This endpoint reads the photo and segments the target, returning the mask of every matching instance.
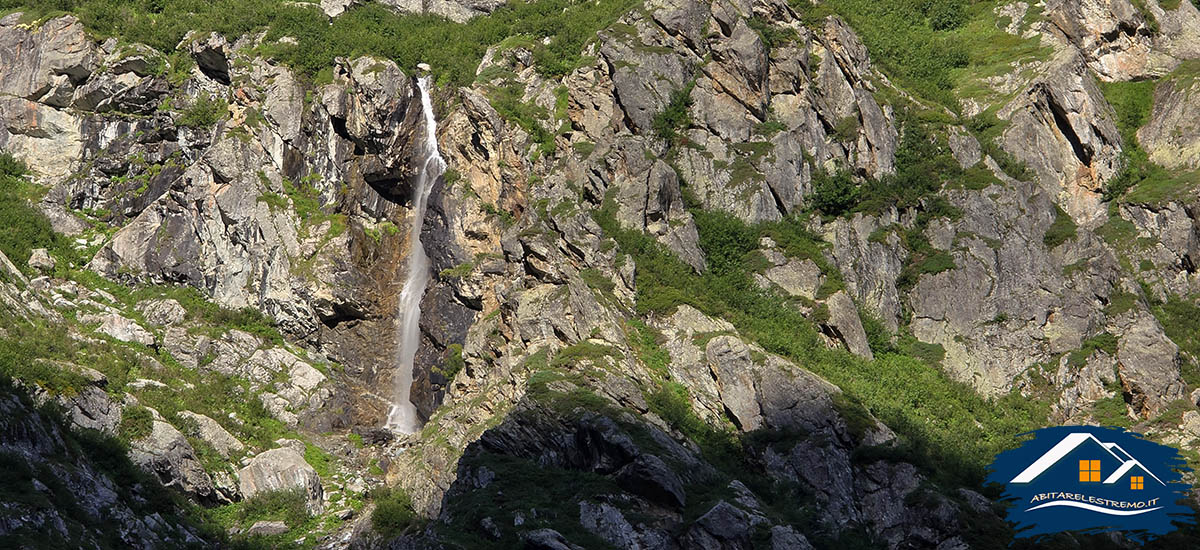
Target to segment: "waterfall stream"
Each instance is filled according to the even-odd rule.
[[[438,150],[436,123],[428,90],[429,76],[424,76],[418,81],[423,111],[425,136],[418,154],[423,161],[412,200],[412,223],[410,237],[411,249],[408,259],[407,277],[400,295],[396,328],[397,349],[394,399],[388,415],[386,427],[394,431],[409,434],[416,432],[420,427],[419,417],[410,397],[413,380],[414,359],[420,343],[420,303],[430,278],[430,263],[420,239],[427,200],[432,187],[445,171],[446,165]]]

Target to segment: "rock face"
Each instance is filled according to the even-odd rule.
[[[1188,71],[1182,70],[1179,78],[1168,78],[1155,89],[1153,108],[1146,125],[1137,134],[1139,142],[1149,153],[1152,161],[1167,168],[1192,170],[1200,168],[1200,126],[1189,113],[1193,113],[1199,99],[1196,79],[1185,76]]]
[[[0,457],[3,461],[7,488],[26,497],[18,500],[6,498],[0,504],[0,535],[15,541],[35,541],[65,547],[81,544],[97,547],[114,542],[134,547],[163,547],[210,544],[189,526],[180,522],[170,513],[174,507],[166,495],[154,493],[152,487],[134,486],[131,481],[112,475],[111,465],[122,463],[125,457],[104,455],[117,447],[99,447],[94,440],[79,441],[80,436],[35,408],[24,393],[13,390],[5,381],[0,394]]]
[[[182,411],[179,416],[190,419],[197,424],[197,436],[210,445],[223,456],[227,457],[244,449],[244,445],[236,438],[227,431],[218,423],[210,417],[188,411]]]
[[[314,469],[305,461],[303,456],[294,449],[284,447],[264,452],[255,457],[248,466],[238,471],[239,491],[247,499],[261,493],[273,491],[300,490],[305,495],[310,511],[314,513],[321,511],[323,507],[323,492],[320,478]]]
[[[1200,31],[1196,27],[1200,14],[1195,6],[1181,3],[1169,10],[1158,4],[1125,0],[1104,1],[1100,0],[1053,0],[1047,2],[1045,7],[1050,29],[1056,34],[1060,34],[1088,58],[1089,67],[1106,80],[1128,80],[1159,76],[1176,67],[1181,60],[1195,58],[1200,52],[1193,40]]]
[[[1122,142],[1106,100],[1081,59],[1075,53],[1062,53],[1052,62],[1052,70],[1020,97],[1008,105],[999,115],[1012,123],[1003,135],[1003,146],[1033,170],[1044,191],[1054,197],[1070,215],[1081,222],[1096,217],[1101,211],[1099,194],[1103,183],[1117,175]]]

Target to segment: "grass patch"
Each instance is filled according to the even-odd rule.
[[[1077,225],[1070,216],[1057,205],[1055,205],[1056,213],[1055,219],[1042,238],[1046,247],[1052,249],[1062,244],[1068,240],[1075,238],[1077,230]]]
[[[1100,83],[1104,95],[1116,113],[1116,122],[1124,143],[1121,160],[1121,171],[1104,185],[1104,200],[1119,200],[1140,204],[1158,204],[1184,198],[1187,192],[1200,186],[1200,171],[1172,171],[1152,162],[1147,153],[1138,143],[1136,133],[1149,119],[1153,104],[1153,98],[1158,80]]]
[[[40,198],[40,191],[28,178],[28,172],[24,163],[5,152],[0,152],[0,219],[4,219],[4,229],[0,233],[0,249],[15,265],[23,267],[29,272],[27,265],[32,250],[36,248],[70,248],[70,243],[54,234],[49,221],[34,205],[32,201]]]
[[[118,434],[121,439],[126,442],[130,442],[141,439],[151,434],[153,426],[153,419],[152,414],[145,406],[126,406],[122,411],[121,421],[118,426]]]

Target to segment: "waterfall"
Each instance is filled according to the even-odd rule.
[[[432,187],[445,170],[446,165],[438,150],[436,123],[428,90],[429,76],[419,78],[418,85],[422,102],[425,136],[419,150],[419,157],[423,163],[413,195],[410,237],[411,249],[408,259],[407,277],[400,295],[396,329],[397,349],[394,400],[388,415],[386,427],[394,431],[410,434],[416,432],[420,427],[417,411],[410,398],[411,387],[413,382],[414,359],[420,343],[420,303],[430,278],[430,264],[420,238],[427,201]]]

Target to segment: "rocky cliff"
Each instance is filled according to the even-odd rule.
[[[1094,423],[1134,427],[1195,457],[1200,441],[1196,190],[1200,134],[1189,114],[1196,100],[1200,11],[1189,1],[950,2],[891,12],[870,1],[747,0],[543,2],[332,2],[284,8],[264,26],[234,31],[200,23],[156,49],[76,3],[79,18],[21,5],[0,20],[0,144],[6,207],[23,237],[0,242],[1,365],[33,399],[14,399],[12,462],[78,461],[86,507],[66,509],[45,472],[17,470],[48,499],[29,501],[6,489],[0,506],[19,511],[0,531],[20,545],[50,524],[73,546],[271,543],[331,548],[988,548],[1006,546],[1013,537],[981,476],[988,461],[1024,431],[1051,424]],[[411,436],[381,431],[397,369],[395,325],[412,224],[420,224],[435,276],[423,298],[413,397],[425,427]],[[386,55],[391,29],[452,29],[482,42],[467,75]],[[411,215],[422,108],[415,79],[431,75],[440,149],[448,164],[422,220]],[[115,479],[69,443],[71,430],[46,425],[31,404],[61,409],[68,425],[112,436],[150,480]],[[161,484],[186,497],[178,519],[148,516],[137,489]],[[1057,539],[1054,544],[1127,547],[1119,536]],[[322,36],[332,44],[316,66],[296,55]],[[120,541],[93,522],[110,500]],[[336,51],[339,28],[358,23],[353,50]],[[1194,532],[1161,543],[1190,544]]]

